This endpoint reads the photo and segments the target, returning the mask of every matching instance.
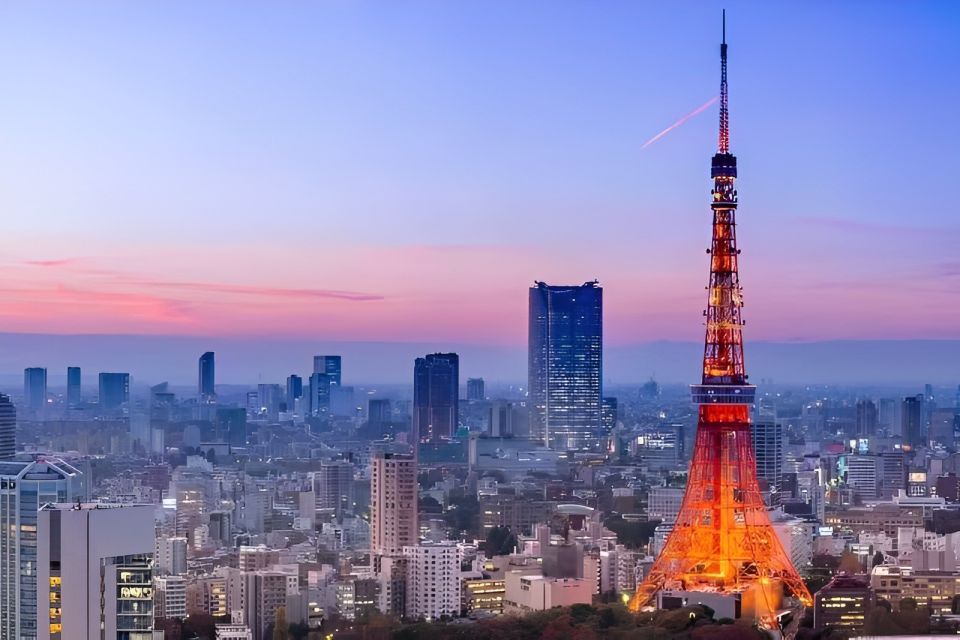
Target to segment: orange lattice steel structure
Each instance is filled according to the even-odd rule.
[[[718,151],[712,159],[712,201],[713,219],[711,256],[702,383],[691,387],[693,401],[699,405],[698,426],[686,492],[674,527],[647,577],[629,604],[635,612],[649,604],[659,590],[741,592],[745,608],[770,624],[785,588],[806,607],[812,605],[812,598],[773,529],[760,492],[751,437],[750,414],[756,388],[748,383],[744,365],[741,310],[743,301],[739,282],[735,214],[737,208],[736,159],[729,151],[727,92],[727,47],[724,35],[721,51],[722,70]]]

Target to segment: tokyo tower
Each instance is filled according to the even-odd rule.
[[[711,176],[714,182],[711,205],[713,217],[707,309],[702,384],[691,385],[692,401],[699,406],[696,439],[686,490],[676,522],[650,572],[629,604],[634,612],[648,605],[660,589],[740,594],[743,615],[751,614],[771,625],[785,590],[807,607],[813,599],[774,531],[760,492],[751,437],[750,411],[756,388],[747,383],[743,351],[741,309],[743,305],[742,290],[739,283],[735,215],[737,207],[736,159],[729,149],[726,20],[721,47],[721,84],[718,152],[712,158]]]

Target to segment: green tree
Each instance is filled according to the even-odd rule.
[[[516,537],[508,527],[494,527],[489,531],[486,539],[485,550],[487,557],[507,555],[514,552],[518,542]]]
[[[874,556],[872,562],[872,568],[883,564],[884,560],[884,556],[881,551],[877,551]]]

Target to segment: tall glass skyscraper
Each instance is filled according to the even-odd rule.
[[[13,458],[16,452],[16,410],[8,395],[0,393],[0,460],[10,459]]]
[[[81,371],[80,367],[67,367],[67,403],[69,408],[76,408],[80,406],[82,399],[81,376]]]
[[[99,403],[101,411],[108,411],[118,409],[129,402],[130,381],[130,377],[128,373],[116,373],[108,372],[99,374]]]
[[[458,428],[459,412],[459,356],[455,353],[435,353],[416,359],[414,375],[414,394],[413,429],[419,442],[439,442],[451,438]]]
[[[595,280],[579,286],[551,286],[539,281],[529,291],[528,383],[530,402],[530,437],[552,449],[598,451],[603,447],[601,386],[602,372],[602,289]]]
[[[318,355],[314,357],[314,366],[313,373],[318,374],[324,374],[330,376],[330,383],[338,386],[342,384],[342,360],[341,356],[333,355]]]
[[[45,406],[47,399],[47,369],[38,367],[32,367],[24,369],[24,395],[27,407],[33,410],[39,410]]]
[[[198,393],[202,402],[210,402],[214,401],[216,397],[215,388],[215,356],[214,352],[206,352],[199,358],[198,367]]]

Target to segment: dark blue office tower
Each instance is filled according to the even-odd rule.
[[[459,416],[459,356],[454,353],[435,353],[416,359],[414,375],[414,393],[413,426],[415,437],[419,442],[430,442],[435,443],[450,439],[457,432]]]
[[[202,402],[214,402],[216,397],[215,388],[215,356],[214,352],[206,352],[199,358],[198,369],[198,394]]]
[[[286,379],[286,397],[287,411],[294,411],[295,409],[296,400],[303,396],[303,380],[301,376],[293,374]]]
[[[578,286],[551,286],[538,281],[529,291],[528,385],[531,405],[530,416],[530,437],[552,449],[599,451],[603,445],[601,385],[602,371],[602,288],[594,281]]]
[[[314,357],[314,365],[313,374],[324,374],[330,377],[330,383],[339,386],[342,384],[342,360],[341,356],[335,355],[319,355]]]
[[[79,407],[82,401],[81,388],[81,369],[78,367],[68,367],[67,372],[67,404],[69,408],[75,408]]]
[[[114,373],[108,372],[99,374],[99,403],[101,411],[110,411],[118,409],[129,402],[130,394],[130,377],[128,373]]]
[[[24,396],[27,407],[33,410],[38,410],[45,406],[47,399],[47,369],[38,367],[32,367],[24,370]]]

